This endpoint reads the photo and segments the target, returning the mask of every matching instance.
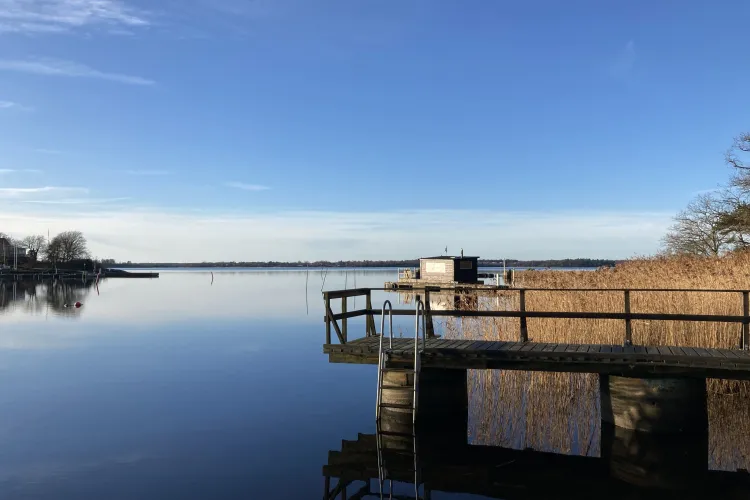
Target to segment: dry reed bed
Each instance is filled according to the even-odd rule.
[[[471,433],[473,442],[575,454],[598,455],[600,447],[598,377],[589,374],[538,373],[484,370],[470,371]],[[750,254],[737,254],[719,259],[685,258],[656,258],[629,261],[614,268],[594,271],[528,271],[517,273],[522,286],[533,288],[683,288],[750,289]],[[750,384],[743,382],[709,380],[710,467],[731,470],[750,467]],[[633,340],[636,344],[734,348],[738,346],[741,327],[737,324],[653,321],[633,321]],[[663,292],[632,292],[631,297],[631,312],[742,315],[742,294]],[[625,323],[618,320],[535,319],[528,319],[529,338],[535,341],[565,343],[603,344],[623,344]],[[563,292],[527,291],[526,306],[529,311],[583,311],[624,312],[623,292]],[[519,331],[519,320],[507,318],[465,318],[445,323],[445,337],[495,340],[517,340]],[[494,296],[481,298],[478,303],[471,303],[471,308],[494,310],[519,309],[518,292],[501,292]]]

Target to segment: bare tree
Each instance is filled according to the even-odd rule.
[[[66,231],[55,236],[47,246],[45,254],[48,260],[52,262],[64,262],[74,260],[87,258],[89,255],[86,239],[80,231]]]
[[[29,250],[30,256],[35,261],[39,254],[43,252],[47,244],[46,239],[43,235],[32,235],[24,238],[20,243]]]
[[[745,162],[749,159],[750,155],[744,155],[746,159],[741,158],[742,154],[750,153],[750,133],[743,133],[735,138],[732,147],[727,152],[725,156],[726,163],[734,168],[742,170],[750,170],[750,165]]]
[[[713,194],[705,194],[698,197],[676,216],[674,224],[662,241],[665,251],[672,254],[687,254],[709,256],[715,256],[720,255],[732,249],[739,243],[737,235],[732,231],[727,229],[725,219],[734,208],[727,204],[726,197]]]

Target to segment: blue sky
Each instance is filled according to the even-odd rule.
[[[86,233],[95,256],[137,260],[285,260],[412,257],[460,249],[487,257],[551,258],[583,256],[620,258],[655,252],[672,215],[698,193],[715,187],[730,175],[721,158],[734,136],[747,129],[749,67],[742,62],[750,41],[746,26],[750,5],[746,1],[704,2],[499,1],[349,0],[0,0],[0,229],[15,235],[78,228]]]

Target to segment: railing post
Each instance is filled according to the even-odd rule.
[[[341,329],[342,335],[345,341],[348,341],[347,328],[347,318],[343,316],[342,320],[342,324]],[[341,300],[341,310],[342,314],[347,313],[347,309],[348,297],[343,297],[339,300]]]
[[[425,309],[424,311],[426,324],[425,328],[425,332],[426,337],[432,338],[435,336],[430,304],[430,292],[429,288],[425,288],[425,299],[424,303]]]
[[[743,291],[743,312],[744,320],[742,326],[742,333],[741,348],[745,350],[750,350],[750,291]]]
[[[324,292],[325,309],[326,329],[326,344],[329,345],[331,344],[331,322],[332,320],[328,312],[330,309],[330,299],[328,293]]]
[[[520,307],[520,311],[522,314],[520,318],[520,342],[528,342],[527,319],[525,315],[526,310],[525,295],[525,290],[520,288],[519,293]]]
[[[630,290],[624,290],[624,301],[625,323],[625,337],[624,346],[632,346],[632,324],[630,315],[631,313]]]
[[[366,336],[375,336],[374,319],[372,313],[368,311],[366,318]],[[366,309],[371,312],[372,309],[372,305],[371,290],[367,290],[366,295]]]

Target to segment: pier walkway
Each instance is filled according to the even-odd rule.
[[[701,378],[750,379],[750,303],[747,290],[708,290],[660,289],[656,290],[586,289],[509,289],[502,293],[519,293],[520,310],[465,310],[453,309],[431,310],[428,289],[424,292],[425,342],[420,344],[421,365],[426,368],[467,369],[508,369],[559,372],[580,372],[637,377],[659,376]],[[326,335],[323,351],[332,363],[377,364],[380,338],[375,329],[375,317],[383,312],[372,307],[372,288],[324,292]],[[692,346],[633,345],[632,322],[639,320],[728,323],[737,325],[737,343],[734,349],[705,348]],[[534,342],[529,339],[528,318],[598,319],[619,320],[623,322],[623,342],[619,345],[577,344]],[[630,296],[635,293],[671,292],[736,294],[742,315],[665,314],[631,312]],[[557,292],[606,292],[622,294],[624,312],[526,311],[526,295],[534,291]],[[517,341],[468,340],[439,338],[434,334],[433,317],[519,318]],[[407,362],[414,359],[414,338],[394,338],[389,354],[390,363]],[[365,315],[365,331],[352,340],[346,320]],[[348,311],[348,298],[365,296],[365,309]],[[415,316],[416,309],[393,309],[392,316]],[[341,313],[334,313],[331,302],[339,300]]]

